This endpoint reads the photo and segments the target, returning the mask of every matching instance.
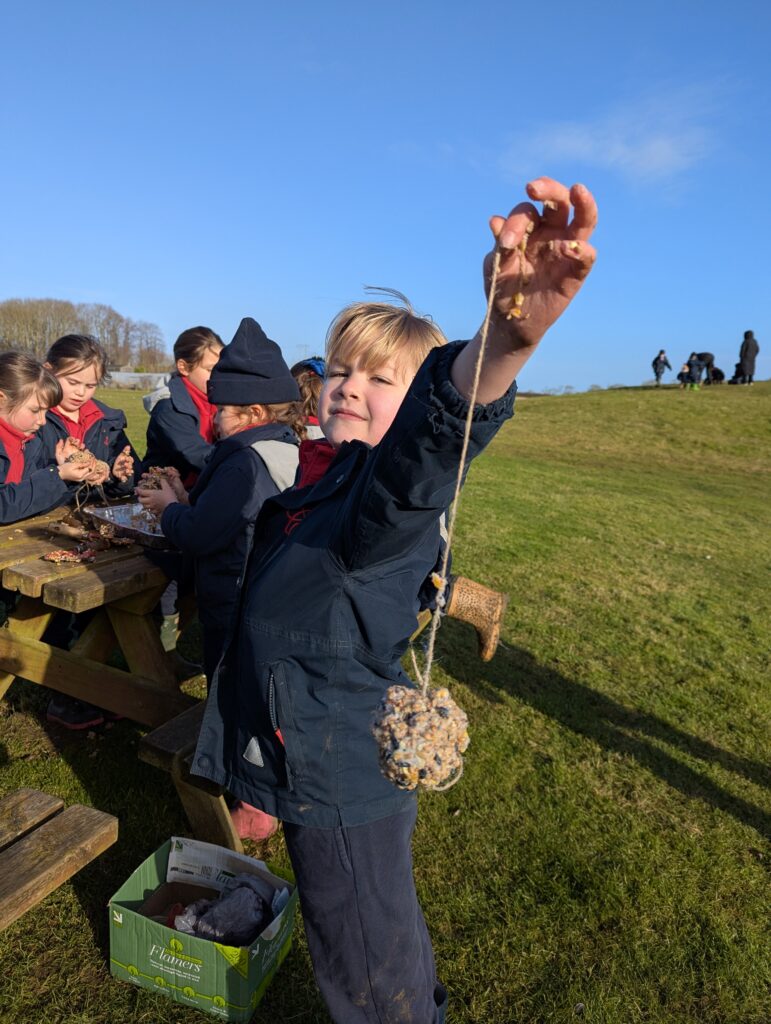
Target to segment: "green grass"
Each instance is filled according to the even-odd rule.
[[[440,633],[435,681],[447,683],[470,717],[472,741],[462,782],[445,794],[423,797],[415,847],[416,876],[442,976],[450,988],[452,1024],[494,1024],[586,1021],[595,1024],[768,1024],[771,945],[769,938],[769,624],[771,383],[746,388],[627,390],[524,400],[486,455],[472,468],[462,501],[454,569],[511,594],[502,647],[488,666],[477,661],[473,632],[463,624],[446,620]],[[196,1021],[205,1017],[109,979],[105,901],[133,868],[171,833],[188,831],[167,777],[135,760],[139,728],[124,722],[90,740],[70,736],[54,743],[39,719],[45,695],[17,682],[3,705],[2,789],[30,785],[111,811],[120,817],[121,837],[115,847],[0,936],[0,1018],[33,1024]],[[257,1013],[256,1021],[325,1022],[301,936]],[[142,447],[144,417],[137,394],[109,392],[108,399],[127,408],[136,445]],[[282,841],[273,838],[267,855],[286,866]]]

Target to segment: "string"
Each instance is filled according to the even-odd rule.
[[[422,674],[419,670],[413,649],[413,664],[420,681],[423,695],[428,691],[435,651],[436,638],[445,601],[445,594],[447,587],[447,574],[453,537],[464,473],[476,400],[487,341],[501,259],[500,249],[496,247],[494,257],[485,318],[482,329],[465,424],[463,441],[453,499],[449,510],[446,543],[441,568],[441,587],[437,595],[436,607],[433,613],[426,649],[425,666]],[[454,784],[459,775],[452,780]]]

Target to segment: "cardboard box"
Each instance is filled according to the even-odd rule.
[[[289,949],[298,896],[295,886],[271,873],[263,862],[217,846],[190,839],[173,837],[135,870],[110,900],[110,969],[113,976],[229,1021],[249,1021],[270,980]],[[274,885],[277,916],[248,947],[229,946],[179,932],[152,918],[177,900],[186,904],[206,894],[211,897],[232,887],[233,876],[244,873],[259,875]]]

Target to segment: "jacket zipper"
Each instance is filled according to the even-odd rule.
[[[287,779],[287,787],[290,791],[294,791],[294,775],[286,753],[285,743],[282,735],[276,712],[275,679],[273,672],[271,671],[269,677],[268,706],[271,725],[277,738],[284,749],[284,763]]]

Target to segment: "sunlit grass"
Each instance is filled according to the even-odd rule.
[[[442,977],[450,988],[452,1024],[530,1024],[579,1020],[600,1024],[767,1024],[770,947],[768,935],[769,793],[769,600],[771,457],[771,383],[751,388],[630,390],[522,400],[515,418],[471,471],[462,502],[454,569],[511,594],[502,648],[488,666],[477,661],[471,628],[449,620],[441,629],[436,680],[447,684],[470,715],[472,739],[463,780],[448,793],[423,798],[415,848],[416,874]],[[115,847],[2,935],[0,997],[10,1019],[26,1022],[193,1022],[201,1015],[109,979],[106,900],[135,866],[170,834],[188,831],[167,777],[135,760],[139,728],[123,722],[93,739],[68,737],[57,750],[41,722],[42,693],[15,683],[6,701],[2,736],[3,790],[32,785],[119,816],[122,836]],[[300,937],[257,1014],[257,1022],[326,1021]],[[140,394],[107,392],[104,399],[128,410],[133,442],[142,450],[145,418]],[[281,839],[272,839],[267,853],[286,865]]]

